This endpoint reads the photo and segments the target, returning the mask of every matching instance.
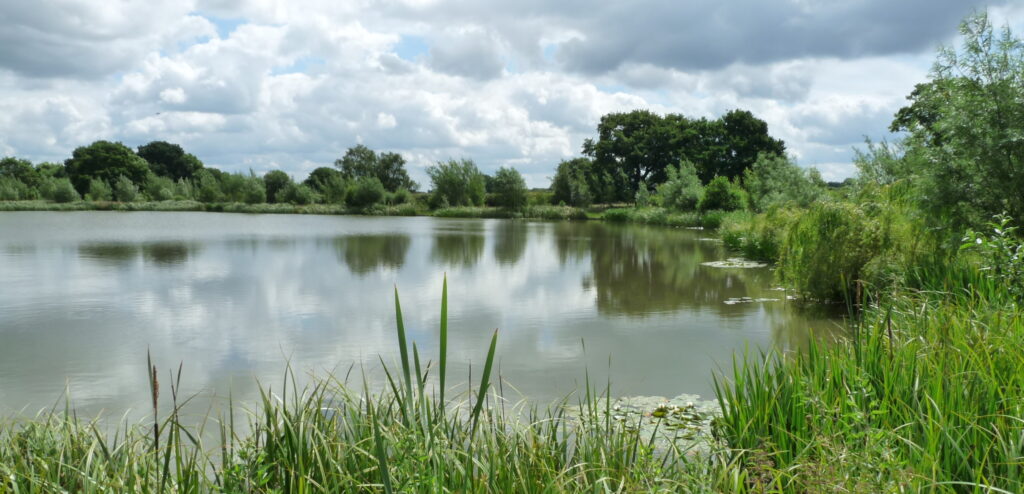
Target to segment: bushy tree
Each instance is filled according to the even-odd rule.
[[[666,181],[657,187],[657,194],[663,207],[676,211],[691,211],[696,210],[703,195],[703,187],[697,173],[696,167],[691,162],[684,160],[677,165],[668,167]]]
[[[526,183],[522,176],[515,168],[507,167],[502,167],[495,173],[493,181],[493,192],[495,195],[495,202],[500,207],[515,211],[521,210],[525,208],[528,200]]]
[[[170,177],[159,176],[151,173],[147,177],[143,190],[150,200],[157,201],[164,201],[174,199],[175,183]]]
[[[124,176],[134,184],[140,184],[144,182],[149,169],[147,162],[126,146],[118,142],[101,141],[79,147],[74,150],[71,158],[65,161],[65,166],[70,179],[77,191],[82,192],[87,192],[92,179],[99,179],[112,184],[120,177]]]
[[[814,181],[811,171],[802,169],[786,157],[770,154],[762,154],[750,169],[744,173],[744,185],[749,195],[750,206],[754,211],[761,212],[776,204],[792,203],[805,207],[820,198],[825,192],[825,187],[819,176]]]
[[[709,182],[714,176],[738,177],[754,162],[759,153],[785,154],[785,143],[768,135],[767,124],[748,111],[734,110],[715,120],[689,118],[674,113],[662,116],[646,110],[637,110],[627,113],[611,113],[602,117],[597,129],[598,138],[584,141],[583,153],[593,159],[594,167],[604,174],[608,195],[604,200],[632,201],[641,182],[656,186],[667,180],[667,169],[685,159],[694,163],[703,182]]]
[[[139,195],[139,188],[132,180],[127,177],[122,175],[115,180],[113,187],[113,195],[115,199],[120,202],[133,202],[137,200]]]
[[[383,185],[377,177],[362,177],[355,180],[350,187],[347,193],[345,201],[348,206],[356,208],[366,208],[377,204],[383,201],[387,193]]]
[[[339,169],[346,179],[353,180],[366,177],[374,177],[378,179],[388,192],[393,192],[401,188],[415,190],[417,185],[409,176],[405,167],[405,159],[400,154],[389,152],[378,153],[361,144],[348,149],[343,157],[335,162],[335,166]]]
[[[193,177],[196,172],[203,167],[203,163],[195,156],[185,152],[181,146],[163,141],[153,141],[138,148],[137,154],[147,162],[151,170],[158,176],[169,177],[173,180]]]
[[[565,204],[577,207],[585,207],[596,201],[608,199],[602,194],[605,180],[601,172],[595,169],[591,160],[587,158],[577,158],[570,160],[565,160],[558,164],[551,186],[553,204]]]
[[[196,172],[193,183],[195,199],[201,202],[208,203],[214,203],[224,201],[224,195],[220,187],[220,183],[213,170],[204,168]]]
[[[77,191],[68,178],[52,179],[52,193],[51,197],[53,201],[60,203],[65,203],[77,201],[81,198]]]
[[[0,160],[0,177],[7,177],[18,181],[22,184],[29,188],[35,189],[39,186],[41,177],[40,174],[30,161],[11,157],[6,157]]]
[[[891,130],[909,132],[907,155],[915,158],[917,165],[913,181],[920,190],[919,196],[934,218],[942,218],[962,226],[981,226],[995,215],[1005,211],[1019,224],[1024,218],[1024,141],[1020,134],[1024,126],[1024,43],[1007,28],[995,30],[986,14],[982,13],[967,18],[961,25],[961,46],[942,49],[932,70],[930,82],[919,85],[909,97],[911,104],[898,112]]]
[[[326,167],[320,167],[312,171],[309,176],[303,183],[311,188],[321,196],[324,202],[335,204],[344,202],[348,185],[340,171]]]
[[[278,196],[280,192],[288,188],[292,183],[291,177],[281,170],[273,170],[265,174],[263,178],[265,184],[267,203],[288,202],[285,198]]]
[[[25,184],[15,178],[7,176],[0,175],[0,200],[7,201],[31,199],[34,194]]]
[[[704,189],[704,194],[702,199],[699,204],[699,209],[703,211],[714,210],[720,210],[729,211],[745,209],[746,196],[743,190],[739,185],[725,177],[720,176],[714,178]]]
[[[252,172],[247,176],[243,176],[242,187],[240,193],[240,200],[248,204],[258,204],[266,202],[266,190],[263,180]]]
[[[427,172],[432,184],[431,201],[432,207],[453,206],[480,206],[484,204],[485,190],[485,180],[483,175],[472,160],[466,159],[457,160],[451,159],[444,162],[439,162],[435,165],[428,168]]]
[[[86,199],[92,201],[109,201],[113,199],[113,192],[109,184],[102,180],[96,179],[91,179]]]
[[[316,203],[319,198],[316,193],[309,187],[303,184],[289,183],[284,189],[278,192],[278,202],[285,202],[297,205],[306,205]]]

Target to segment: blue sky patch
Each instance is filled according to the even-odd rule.
[[[394,47],[395,53],[402,59],[412,62],[416,62],[421,57],[425,57],[429,52],[429,45],[424,37],[415,35],[402,35],[400,40]]]

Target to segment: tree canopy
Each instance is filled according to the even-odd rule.
[[[716,176],[731,178],[739,176],[754,163],[760,153],[785,154],[785,143],[768,135],[767,124],[748,111],[734,110],[715,120],[693,119],[677,114],[660,115],[646,110],[636,110],[626,113],[611,113],[602,117],[597,129],[597,140],[587,139],[583,146],[583,153],[592,158],[595,172],[603,175],[610,196],[601,199],[631,201],[642,183],[657,185],[667,180],[667,168],[686,160],[695,164],[700,178],[706,183]]]
[[[928,83],[918,85],[908,98],[911,104],[897,112],[891,130],[908,132],[909,136],[903,144],[903,173],[913,177],[921,198],[932,213],[931,217],[966,225],[981,225],[997,214],[1006,212],[1019,223],[1024,220],[1024,142],[1021,136],[1024,118],[1024,41],[1014,37],[1009,28],[995,30],[987,15],[982,13],[967,18],[961,25],[962,43],[960,47],[948,47],[941,50]]]
[[[361,178],[377,178],[388,192],[393,192],[399,189],[415,190],[418,186],[409,176],[405,166],[405,159],[399,153],[387,152],[378,153],[361,144],[356,146],[349,148],[341,159],[335,161],[335,165],[349,181]]]
[[[138,148],[137,154],[148,162],[150,169],[158,176],[170,177],[175,180],[191,178],[199,169],[203,168],[203,163],[195,156],[185,152],[181,146],[163,141],[153,141]]]
[[[149,169],[147,162],[128,147],[121,143],[101,140],[88,145],[76,148],[73,152],[72,157],[64,161],[67,173],[78,193],[87,193],[89,188],[91,179],[96,178],[112,184],[122,175],[137,184],[144,182]]]

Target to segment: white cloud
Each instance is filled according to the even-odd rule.
[[[860,47],[856,38],[831,40],[823,48],[809,51],[799,45],[821,43],[828,29],[780,30],[735,9],[702,4],[714,22],[679,24],[705,30],[730,12],[736,28],[720,35],[707,31],[707,56],[719,57],[698,63],[672,58],[670,50],[633,42],[672,28],[672,4],[650,0],[634,7],[638,18],[606,30],[620,18],[613,7],[535,2],[485,6],[459,1],[355,1],[203,0],[174,3],[133,1],[93,5],[71,0],[44,0],[30,8],[12,3],[0,8],[9,26],[0,37],[0,152],[38,160],[63,160],[75,147],[103,137],[135,146],[157,139],[178,142],[210,165],[230,170],[284,169],[298,178],[315,167],[329,164],[355,143],[405,154],[415,179],[426,184],[424,168],[440,158],[471,157],[487,171],[507,164],[521,169],[531,186],[545,186],[558,160],[575,156],[603,113],[641,108],[712,118],[734,108],[749,109],[769,123],[769,127],[806,166],[817,165],[838,178],[850,171],[851,150],[864,136],[884,137],[889,119],[916,83],[925,80],[935,45],[953,37],[958,7],[928,14],[942,25],[909,31],[902,45],[895,31],[921,20],[900,18],[872,27],[880,39]],[[810,11],[779,9],[789,23],[815,18],[833,19],[841,29],[828,35],[841,37],[866,10],[849,6],[841,23],[831,7],[817,6]],[[725,43],[798,33],[806,36],[768,53],[748,47],[731,55]],[[997,7],[997,18],[1019,24],[1024,12],[1017,7]],[[424,41],[422,56],[408,56],[400,44],[409,36]],[[757,26],[748,37],[739,36],[742,26]],[[618,44],[603,53],[594,49],[616,40]]]

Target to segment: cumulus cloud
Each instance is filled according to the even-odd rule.
[[[41,0],[30,5],[8,2],[0,6],[5,28],[0,35],[0,152],[38,160],[63,160],[75,147],[103,137],[135,146],[157,139],[178,142],[210,165],[233,171],[283,169],[299,178],[317,166],[327,165],[357,143],[406,155],[414,178],[426,185],[424,169],[439,159],[470,157],[487,171],[510,165],[522,170],[531,186],[545,186],[557,161],[576,155],[603,113],[641,108],[712,118],[734,108],[746,108],[763,118],[805,166],[820,165],[836,178],[852,173],[851,150],[865,136],[884,138],[888,121],[915,84],[925,80],[935,45],[952,40],[959,20],[975,2],[911,0],[894,4],[873,0],[846,3],[781,0],[772,3],[651,0],[598,4],[576,0],[556,3],[535,0],[489,4],[465,0],[397,0],[338,2],[331,0],[191,0],[176,2]],[[997,0],[993,12],[1001,21],[1020,24],[1024,10]]]

